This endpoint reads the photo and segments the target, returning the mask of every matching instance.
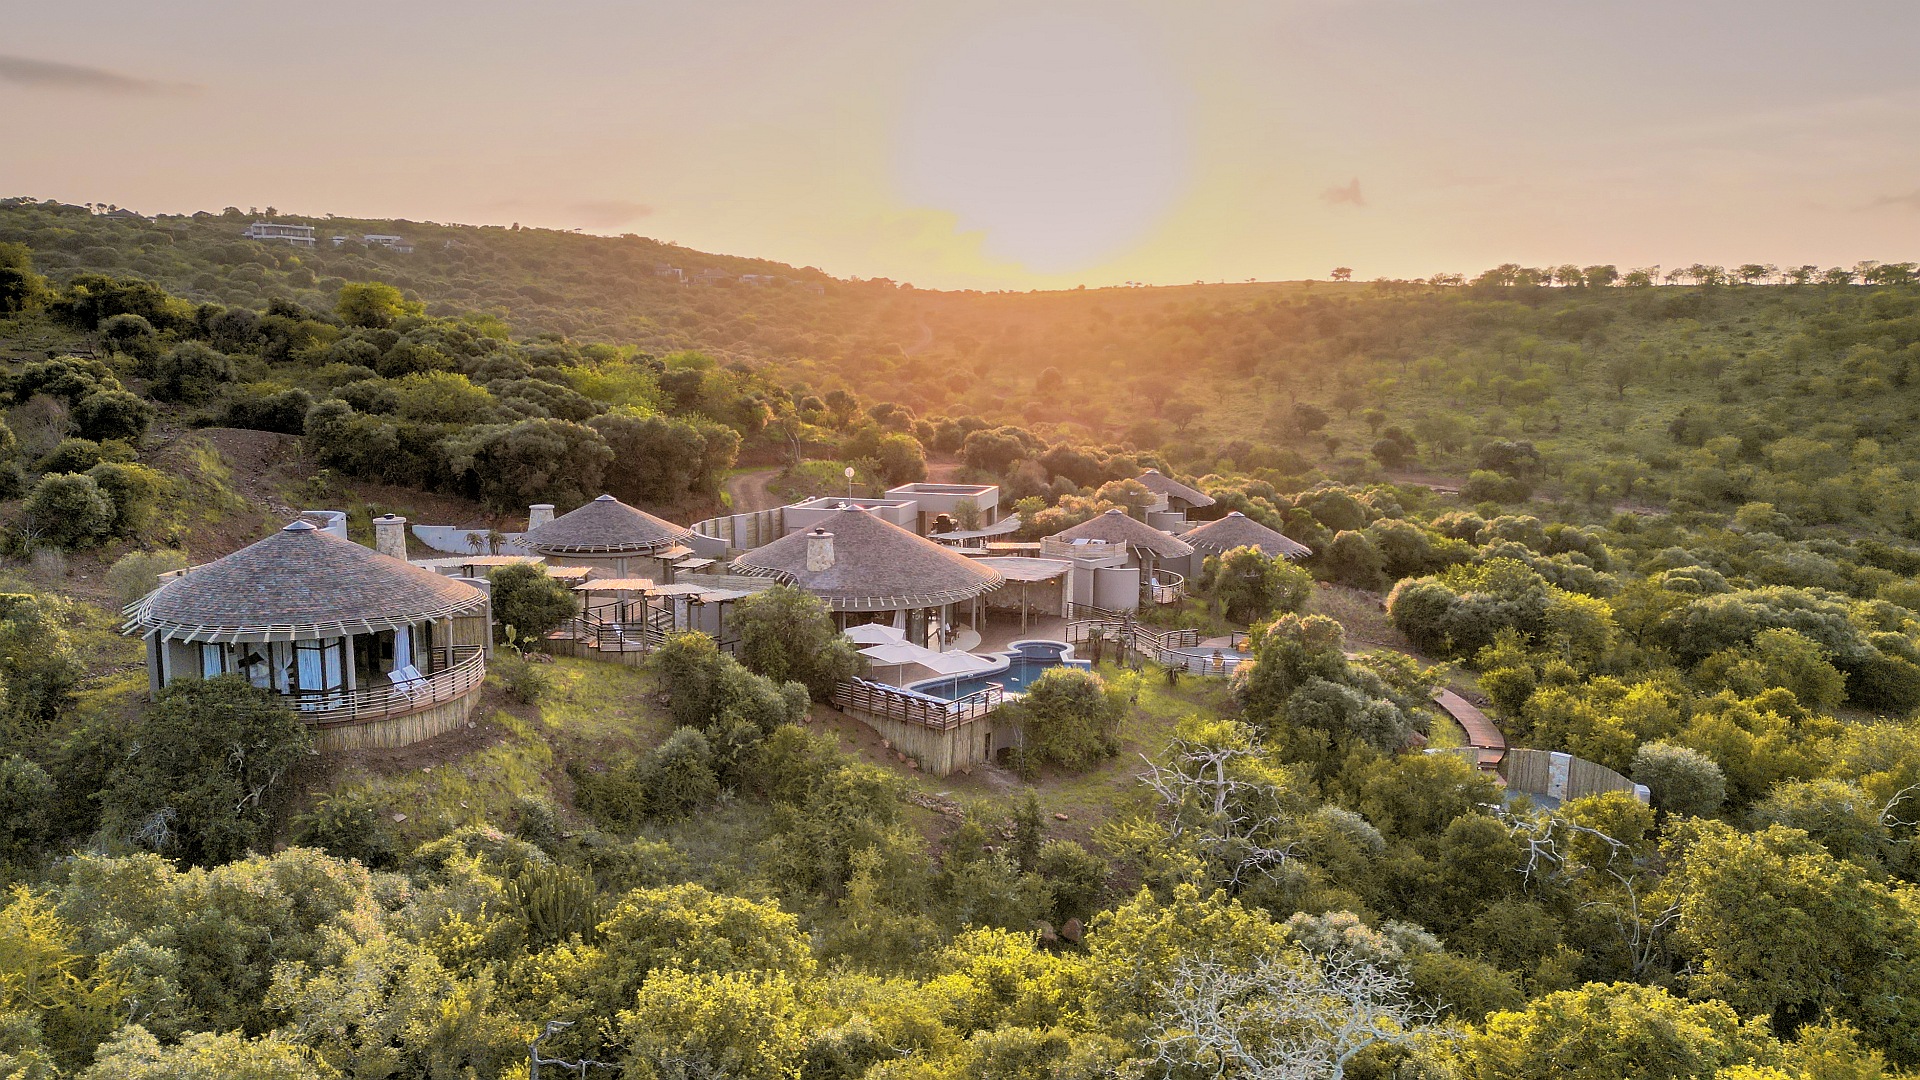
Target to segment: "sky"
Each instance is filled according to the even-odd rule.
[[[695,248],[943,288],[1016,289],[1325,277],[1336,264],[1363,279],[1477,271],[1496,264],[1852,263],[1920,259],[1920,4],[1909,0],[1546,0],[965,0],[674,0],[255,3],[185,0],[165,5],[66,0],[10,10],[0,40],[0,194],[112,203],[151,213],[273,206],[290,213],[535,226],[645,235]]]

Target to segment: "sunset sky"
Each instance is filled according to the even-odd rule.
[[[0,42],[0,194],[111,202],[150,213],[272,205],[286,211],[633,232],[703,249],[943,287],[1013,288],[1318,277],[1339,263],[1364,278],[1476,271],[1494,263],[1820,263],[1920,259],[1920,2],[1354,0],[1047,3],[752,0],[571,3],[66,3],[10,10]]]

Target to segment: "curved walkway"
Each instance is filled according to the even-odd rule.
[[[1440,689],[1434,699],[1465,731],[1469,746],[1476,750],[1477,766],[1483,769],[1493,769],[1503,761],[1507,751],[1507,744],[1503,734],[1484,712],[1449,689]]]

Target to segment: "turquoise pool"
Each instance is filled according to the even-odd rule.
[[[1008,693],[1022,693],[1030,683],[1051,668],[1062,666],[1089,668],[1091,662],[1073,658],[1072,646],[1062,641],[1027,640],[1012,642],[1009,651],[987,657],[998,661],[1001,666],[991,670],[956,676],[942,676],[909,684],[905,689],[943,700],[956,700],[980,691],[997,682]]]

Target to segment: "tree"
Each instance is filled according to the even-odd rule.
[[[102,798],[108,829],[130,842],[188,862],[208,864],[231,860],[264,842],[290,772],[312,753],[312,736],[282,699],[234,674],[207,680],[179,680],[166,687],[135,729],[131,752],[112,772]]]
[[[503,508],[538,501],[577,505],[599,494],[614,453],[594,429],[568,421],[536,417],[510,425],[483,425],[464,429],[444,442],[448,469],[467,487],[490,505]]]
[[[103,389],[84,397],[74,409],[73,420],[80,436],[95,441],[104,441],[114,439],[137,443],[143,438],[157,412],[150,403],[127,391],[119,389]]]
[[[217,395],[224,386],[235,381],[236,373],[231,359],[200,342],[188,341],[180,344],[159,357],[148,368],[151,380],[149,393],[158,400],[192,404],[206,401]]]
[[[1323,554],[1319,565],[1330,580],[1364,590],[1377,591],[1388,585],[1384,572],[1384,561],[1377,545],[1364,531],[1345,530],[1336,534],[1332,543]]]
[[[1311,595],[1313,584],[1311,573],[1281,558],[1269,556],[1256,547],[1241,547],[1206,560],[1204,575],[1213,600],[1229,619],[1250,625],[1276,612],[1297,612],[1303,609]]]
[[[826,605],[813,595],[792,586],[778,585],[736,601],[729,614],[729,624],[739,639],[737,658],[749,669],[778,683],[796,681],[804,684],[815,701],[826,701],[839,683],[858,674],[865,665],[853,643],[838,630]]]
[[[62,548],[80,548],[99,543],[112,533],[116,518],[115,505],[90,476],[74,473],[49,473],[40,479],[29,494],[23,508],[23,521],[32,537]]]
[[[634,1007],[620,1011],[618,1022],[621,1040],[629,1049],[625,1060],[628,1074],[664,1080],[699,1077],[729,1077],[738,1080],[786,1080],[796,1074],[804,1046],[799,1007],[791,981],[779,974],[691,972],[672,970],[658,973],[641,985]]]
[[[1460,1047],[1466,1074],[1480,1080],[1530,1080],[1549,1076],[1566,1080],[1613,1080],[1628,1076],[1657,1080],[1698,1080],[1731,1074],[1720,1070],[1743,1063],[1770,1060],[1777,1049],[1760,1021],[1745,1022],[1723,1002],[1689,1003],[1660,988],[1623,983],[1595,984],[1546,995],[1519,1011],[1496,1013]]]
[[[399,289],[381,282],[350,282],[342,286],[335,307],[336,314],[350,326],[370,328],[389,328],[402,317],[423,315],[423,305],[407,301]]]
[[[895,486],[923,481],[927,474],[924,447],[911,435],[893,433],[883,437],[878,441],[876,458],[881,475],[889,485]]]
[[[1435,1010],[1413,1002],[1407,977],[1392,966],[1337,953],[1316,956],[1296,948],[1262,958],[1245,971],[1207,960],[1183,959],[1161,992],[1162,1004],[1149,1042],[1155,1064],[1173,1074],[1197,1067],[1213,1075],[1282,1080],[1341,1080],[1356,1056],[1374,1047],[1412,1046],[1435,1017]]]
[[[1330,279],[1336,281],[1350,281],[1353,270],[1348,267],[1340,266],[1333,268],[1330,272]]]
[[[88,470],[87,475],[110,501],[114,510],[110,531],[112,535],[124,537],[135,535],[146,525],[156,500],[169,485],[168,478],[156,470],[137,464],[103,461]]]
[[[489,573],[494,621],[499,633],[504,634],[507,627],[513,627],[517,642],[538,643],[578,612],[576,597],[564,584],[548,575],[540,564],[523,563],[496,568]]]
[[[1014,720],[1024,735],[1025,752],[1034,760],[1079,772],[1118,752],[1116,736],[1124,706],[1111,695],[1100,677],[1085,669],[1055,665],[1027,686],[1026,696],[1017,704]]]
[[[318,1058],[310,1048],[277,1031],[251,1040],[238,1032],[189,1034],[176,1045],[164,1045],[139,1024],[130,1024],[99,1047],[92,1067],[80,1074],[81,1080],[335,1080],[342,1074]]]
[[[6,242],[0,244],[0,316],[12,316],[36,307],[46,295],[46,280],[34,272],[30,249],[24,244]]]
[[[1641,745],[1635,752],[1631,767],[1632,779],[1649,787],[1654,805],[1667,812],[1692,816],[1705,816],[1715,813],[1725,799],[1726,785],[1721,769],[1711,758],[1692,748],[1664,742],[1652,742]]]

